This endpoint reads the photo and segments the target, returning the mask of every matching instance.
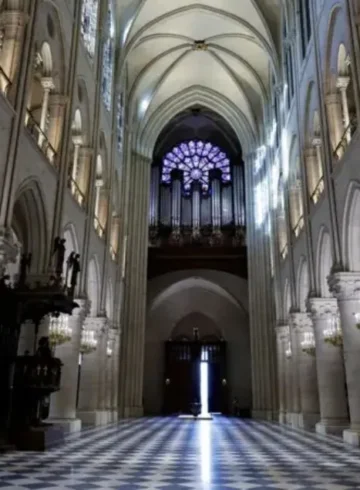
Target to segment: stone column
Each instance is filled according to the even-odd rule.
[[[285,361],[285,371],[286,393],[286,413],[285,422],[290,425],[292,425],[293,413],[294,411],[293,396],[294,374],[292,352],[291,341],[290,328],[289,330],[289,335],[284,347],[285,347],[284,355]]]
[[[46,127],[48,115],[50,95],[50,92],[54,87],[53,81],[51,77],[45,77],[41,79],[41,84],[43,88],[43,96],[39,126],[41,131],[38,138],[38,144],[41,148],[45,138]]]
[[[107,222],[108,211],[109,199],[109,189],[104,187],[100,188],[99,196],[98,213],[98,219],[101,226],[105,233],[106,230]]]
[[[82,355],[81,374],[78,410],[77,415],[84,424],[99,425],[103,425],[105,417],[104,410],[100,409],[99,405],[102,405],[103,389],[102,383],[104,383],[104,373],[101,371],[104,367],[104,360],[106,357],[106,343],[103,339],[107,337],[107,321],[106,317],[87,317],[84,324],[84,328],[90,330],[94,331],[98,343],[95,351]]]
[[[109,333],[109,329],[108,320],[102,318],[102,327],[99,332],[98,343],[97,352],[98,350],[98,356],[99,382],[97,412],[100,417],[100,424],[103,425],[109,423],[109,413],[107,407],[107,371],[108,357],[107,353]]]
[[[276,329],[277,351],[278,390],[279,396],[279,422],[284,424],[286,421],[286,360],[285,354],[286,348],[289,340],[289,326],[277,326]]]
[[[360,273],[347,273],[341,272],[333,275],[329,281],[330,287],[333,293],[338,299],[343,337],[343,344],[346,376],[350,417],[350,428],[343,433],[344,440],[349,443],[356,446],[360,446]]]
[[[294,427],[299,427],[299,423],[301,410],[300,389],[300,376],[299,365],[301,348],[300,339],[296,327],[296,314],[290,314],[290,336],[291,350],[292,352],[291,357],[292,379],[292,404],[291,425]]]
[[[344,128],[342,114],[340,98],[337,92],[326,96],[326,105],[329,124],[330,134],[330,138],[332,145],[332,149],[334,152],[341,141],[344,132]],[[342,158],[344,151],[343,147],[338,150],[337,158]]]
[[[119,249],[118,243],[120,228],[120,217],[117,215],[113,215],[112,217],[111,232],[110,242],[111,248],[111,252],[113,260],[117,260],[116,259]]]
[[[74,300],[79,304],[79,308],[75,309],[69,319],[69,325],[72,329],[72,337],[71,341],[57,347],[55,355],[60,358],[63,363],[61,383],[61,390],[51,396],[50,413],[51,423],[55,423],[66,426],[70,432],[81,430],[81,420],[76,417],[76,403],[78,384],[78,370],[81,334],[84,321],[87,314],[89,305],[87,300],[79,299]]]
[[[115,382],[113,368],[114,364],[113,359],[116,354],[115,349],[116,330],[112,329],[109,329],[108,336],[107,347],[106,370],[106,409],[108,413],[108,421],[111,422],[113,421],[112,400],[113,398],[114,380]]]
[[[308,313],[293,313],[291,318],[293,337],[293,355],[296,356],[296,372],[299,400],[295,394],[295,401],[299,414],[297,425],[298,427],[307,429],[314,428],[316,424],[320,419],[319,399],[318,390],[315,352],[309,353],[304,351],[301,344],[304,339],[305,334],[309,334],[313,335],[313,327],[311,319]]]
[[[3,30],[3,36],[0,57],[0,65],[5,75],[0,74],[1,83],[0,87],[3,92],[7,93],[9,86],[9,81],[13,82],[19,65],[25,25],[26,23],[26,16],[24,11],[4,10],[0,15],[0,29]]]
[[[114,331],[114,344],[113,355],[111,359],[112,363],[112,382],[111,399],[112,421],[117,423],[118,419],[118,398],[119,376],[119,366],[120,344],[121,332],[119,328]]]
[[[334,298],[310,298],[309,305],[313,322],[316,347],[316,361],[320,408],[320,422],[316,424],[316,431],[323,434],[341,434],[344,429],[349,426],[348,417],[347,402],[343,356],[342,348],[331,345],[324,340],[324,330],[329,327],[338,311],[337,300]]]
[[[49,100],[49,124],[47,132],[47,135],[49,142],[56,154],[58,153],[61,141],[66,105],[68,100],[66,96],[58,94],[51,94]]]
[[[93,148],[87,147],[81,147],[79,151],[78,160],[78,185],[83,197],[82,200],[81,205],[85,205],[84,200],[86,200],[88,195],[88,191],[90,170],[91,160],[93,152]]]
[[[128,224],[126,233],[128,237],[126,276],[125,280],[123,324],[120,363],[119,410],[119,415],[123,417],[137,417],[143,415],[143,377],[146,307],[147,266],[148,244],[148,215],[150,180],[151,164],[150,160],[140,155],[133,153],[129,171],[131,204],[128,211]]]
[[[350,80],[349,76],[342,76],[337,78],[337,87],[340,91],[342,110],[344,126],[344,130],[348,129],[346,136],[346,141],[349,143],[351,139],[351,133],[349,128],[350,122],[349,108],[348,103],[347,94],[347,90]]]

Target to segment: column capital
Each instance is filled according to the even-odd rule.
[[[350,77],[348,76],[340,76],[337,78],[336,87],[339,88],[341,90],[346,90],[350,82]]]
[[[360,273],[356,272],[337,272],[328,277],[328,282],[330,290],[339,301],[354,300],[360,300]]]
[[[49,91],[53,89],[54,87],[54,85],[52,77],[42,77],[40,81],[42,86],[44,89]]]
[[[317,147],[321,147],[322,145],[322,140],[319,136],[313,138],[312,143],[316,150]]]
[[[290,321],[292,329],[297,333],[302,333],[306,332],[313,331],[313,325],[310,313],[306,312],[299,312],[295,313],[291,313],[290,316]]]
[[[276,336],[278,341],[282,342],[287,341],[290,339],[290,327],[287,325],[279,325],[275,327]]]
[[[338,308],[337,302],[336,298],[309,298],[308,303],[308,309],[313,320],[318,319],[327,319],[332,317],[337,314]]]

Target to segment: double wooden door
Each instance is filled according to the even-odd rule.
[[[190,412],[191,403],[195,401],[201,402],[201,392],[200,365],[203,361],[207,363],[208,381],[208,399],[210,412],[217,412],[226,413],[228,405],[226,370],[226,342],[208,342],[204,343],[195,341],[191,342],[187,341],[179,342],[168,341],[165,345],[165,368],[164,391],[164,412],[167,414],[184,413],[185,414]]]

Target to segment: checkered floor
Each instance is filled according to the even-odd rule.
[[[65,445],[46,453],[10,453],[0,456],[0,489],[15,490],[41,489],[46,490],[90,490],[94,489],[123,490],[220,490],[241,489],[264,490],[273,489],[296,490],[312,489],[331,490],[360,489],[360,451],[346,446],[339,440],[291,430],[274,424],[217,417],[212,421],[200,421],[196,422],[169,418],[145,419],[126,421],[106,428],[90,429],[69,437]]]

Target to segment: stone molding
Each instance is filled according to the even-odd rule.
[[[283,325],[281,326],[276,326],[275,329],[277,340],[280,342],[289,341],[290,339],[290,327],[287,325]]]
[[[338,313],[338,306],[336,298],[309,298],[308,303],[308,309],[313,320],[320,319],[327,319],[334,316]]]
[[[100,337],[102,334],[107,333],[109,325],[109,321],[108,321],[107,317],[86,317],[84,324],[84,329],[91,331],[92,330],[93,331]]]
[[[360,300],[360,273],[356,272],[337,272],[328,277],[328,283],[331,291],[334,295],[339,301],[354,300]]]
[[[297,333],[312,332],[313,330],[313,324],[312,319],[309,312],[299,312],[295,313],[291,313],[290,316],[290,323],[292,330],[293,330]]]

